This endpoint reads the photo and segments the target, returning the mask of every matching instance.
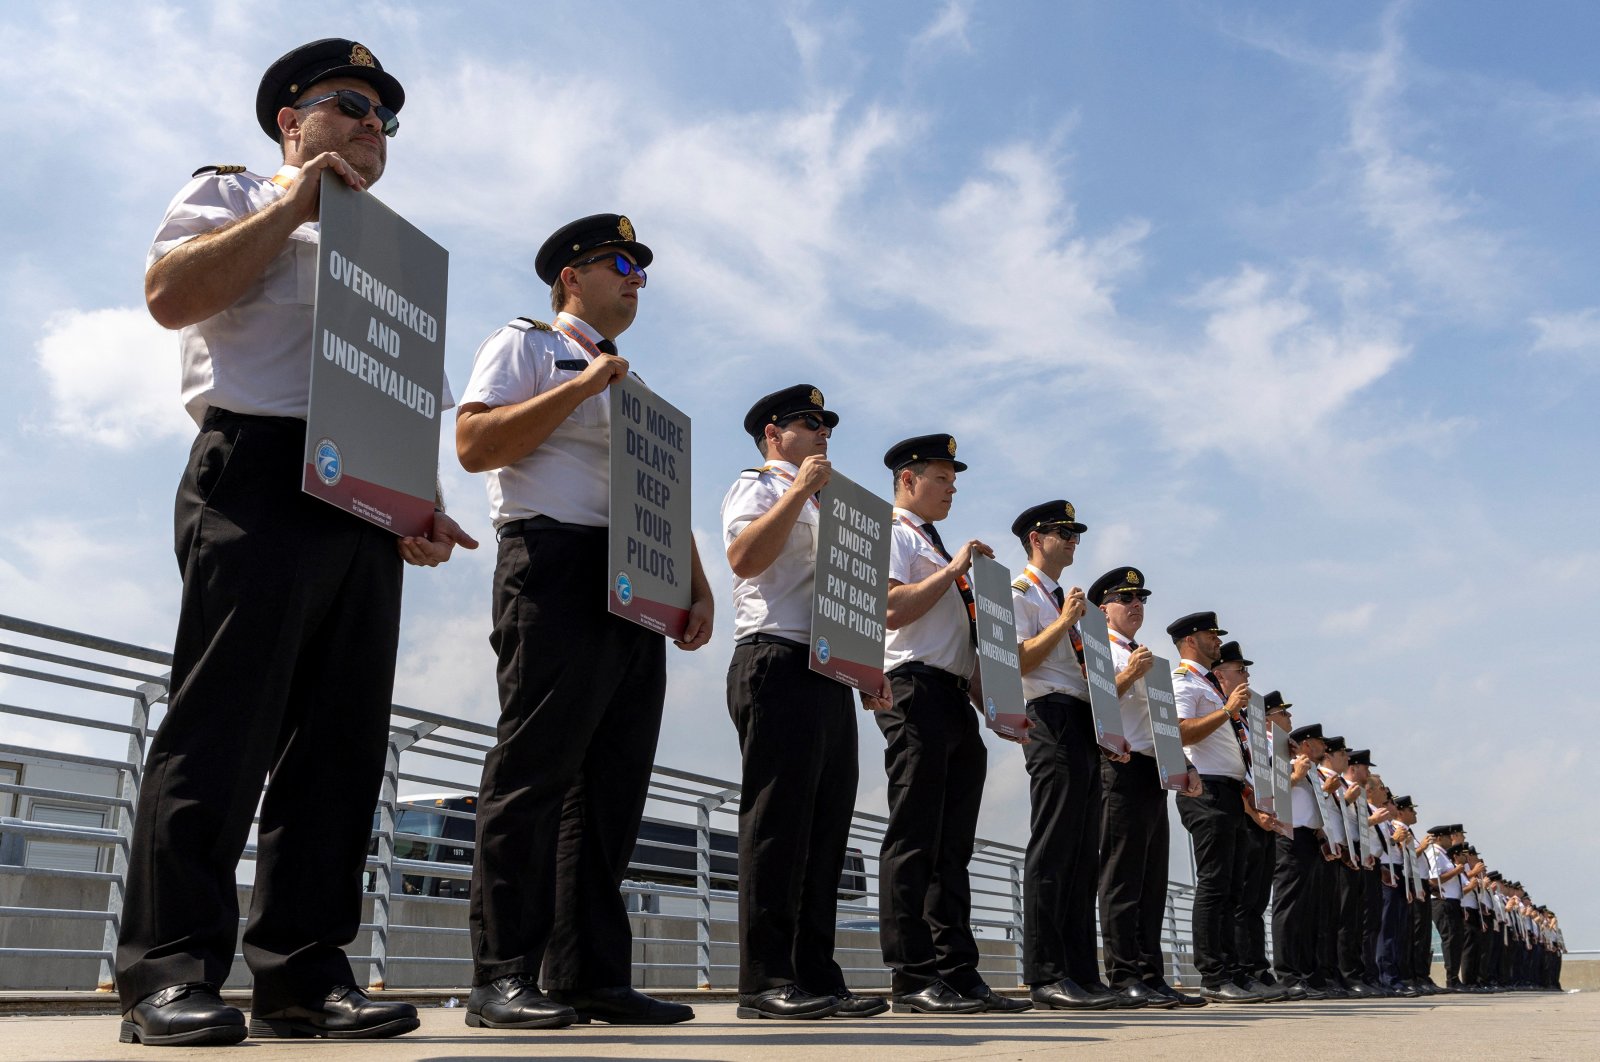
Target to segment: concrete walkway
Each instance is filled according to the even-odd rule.
[[[258,1041],[221,1049],[149,1048],[117,1043],[119,1019],[108,1016],[0,1017],[0,1058],[6,1062],[227,1057],[242,1062],[337,1060],[445,1062],[456,1059],[548,1059],[821,1060],[825,1062],[979,1059],[1040,1060],[1066,1056],[1131,1062],[1282,1059],[1326,1054],[1330,1057],[1437,1062],[1455,1044],[1464,1058],[1536,1060],[1600,1059],[1600,992],[1562,995],[1534,993],[1359,1002],[1309,1003],[1204,1008],[1196,1011],[1109,1013],[1079,1017],[1031,1012],[1008,1018],[950,1019],[891,1015],[857,1021],[783,1022],[737,1020],[731,1002],[701,1003],[696,1022],[652,1030],[601,1025],[521,1033],[466,1029],[460,1009],[434,1005],[422,1010],[422,1029],[402,1038],[375,1042]]]

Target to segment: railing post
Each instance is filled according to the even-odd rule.
[[[1023,941],[1025,912],[1024,903],[1024,881],[1025,859],[1013,859],[1009,864],[1013,927],[1009,935],[1012,939],[1017,968],[1019,986],[1023,981]]]
[[[1169,883],[1165,897],[1165,909],[1169,935],[1171,941],[1172,983],[1174,987],[1181,986],[1181,970],[1179,958],[1181,943],[1179,936],[1175,900]]]
[[[696,803],[696,987],[702,990],[711,989],[711,874],[710,867],[711,845],[711,813],[720,808],[738,795],[736,791],[727,790],[700,798]]]
[[[408,728],[392,730],[386,749],[384,772],[377,809],[378,815],[378,865],[374,872],[373,893],[373,926],[370,950],[371,970],[368,987],[375,990],[386,988],[388,953],[388,938],[391,921],[391,900],[396,824],[395,807],[398,800],[399,762],[401,753],[437,729],[439,723],[419,722]]]
[[[109,916],[105,924],[102,947],[109,955],[100,959],[96,990],[106,992],[115,990],[114,961],[120,930],[120,917],[124,905],[129,856],[149,732],[150,707],[166,695],[170,671],[161,682],[142,683],[133,693],[130,721],[133,732],[129,738],[127,749],[128,768],[120,772],[119,796],[129,802],[128,807],[117,807],[114,820],[120,841],[112,850],[112,872],[116,879],[109,884],[106,909]]]

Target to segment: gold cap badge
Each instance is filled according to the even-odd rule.
[[[635,234],[632,224],[626,216],[620,216],[617,225],[619,234],[625,241],[633,241],[635,238]]]
[[[949,438],[947,446],[948,452],[951,457],[955,456],[957,452],[957,443],[953,436]]]
[[[1073,505],[1070,503],[1066,503],[1064,507],[1065,511],[1065,516],[1068,521],[1075,522],[1075,511]]]
[[[813,388],[810,393],[809,398],[811,404],[818,408],[824,407],[824,399],[820,390]]]
[[[1137,586],[1140,582],[1139,573],[1133,570],[1130,570],[1126,573],[1125,580],[1129,585]]]
[[[351,65],[367,67],[376,67],[375,58],[367,48],[359,43],[354,43],[348,60]]]

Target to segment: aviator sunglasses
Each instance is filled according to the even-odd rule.
[[[599,262],[604,262],[609,260],[616,272],[625,277],[636,273],[639,278],[641,288],[647,284],[647,275],[645,269],[637,265],[620,253],[605,253],[571,263],[571,268],[577,268]]]
[[[801,422],[807,430],[814,432],[820,430],[826,422],[819,416],[810,412],[784,418],[779,423],[779,427],[784,426],[797,420]]]
[[[394,137],[398,130],[398,118],[394,111],[380,104],[375,104],[361,92],[351,89],[341,89],[294,105],[294,109],[305,109],[332,100],[336,100],[340,111],[349,117],[359,119],[366,117],[369,112],[375,111],[385,137]]]

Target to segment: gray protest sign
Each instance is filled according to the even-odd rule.
[[[444,325],[448,264],[447,252],[369,193],[353,191],[329,170],[321,179],[320,236],[313,325],[303,491],[402,536],[426,535],[431,531],[436,497],[440,399],[444,384]]]
[[[674,639],[683,637],[691,601],[692,537],[690,506],[690,419],[630,374],[609,386],[611,423],[608,611]]]
[[[1121,754],[1129,751],[1116,688],[1116,675],[1105,614],[1091,604],[1077,624],[1083,647],[1085,669],[1090,693],[1089,699],[1096,726],[1098,744],[1111,752]]]
[[[1271,744],[1263,697],[1257,692],[1251,691],[1246,708],[1246,718],[1252,762],[1252,785],[1253,801],[1258,812],[1272,813],[1274,809],[1274,796],[1269,771]]]
[[[835,471],[820,494],[811,629],[811,669],[859,690],[876,694],[882,687],[888,588],[888,560],[893,506]]]
[[[1003,565],[991,558],[975,553],[969,575],[975,602],[978,641],[977,650],[985,719],[989,728],[1007,737],[1023,737],[1025,732],[1026,709],[1020,671],[1019,645],[1016,632],[1010,571]]]
[[[1149,711],[1159,774],[1164,788],[1171,790],[1183,790],[1188,784],[1188,765],[1181,738],[1171,677],[1171,663],[1156,656],[1150,671],[1140,680],[1144,685]]]
[[[1283,832],[1292,835],[1292,754],[1289,749],[1289,733],[1278,727],[1272,727],[1273,756],[1271,773],[1275,812],[1283,824]]]

